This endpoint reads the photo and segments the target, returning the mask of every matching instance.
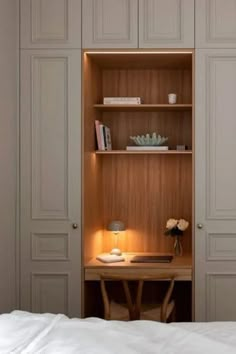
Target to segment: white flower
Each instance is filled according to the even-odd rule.
[[[172,218],[168,220],[166,226],[167,229],[170,230],[177,226],[178,222],[178,220]]]
[[[183,219],[180,219],[178,222],[177,226],[179,230],[184,231],[188,228],[189,224],[189,222]]]

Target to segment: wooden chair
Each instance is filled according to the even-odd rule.
[[[154,320],[162,322],[173,321],[175,320],[175,302],[171,297],[174,289],[175,275],[173,274],[163,274],[156,276],[144,276],[124,275],[108,275],[102,274],[100,277],[101,290],[104,307],[104,318],[107,320]],[[161,280],[169,281],[169,286],[162,302],[160,303],[150,304],[142,303],[143,287],[145,281],[159,281]],[[109,297],[107,283],[109,281],[116,281],[122,283],[126,301],[126,303],[122,304],[115,302]],[[136,281],[137,283],[136,293],[133,300],[131,293],[129,283]]]

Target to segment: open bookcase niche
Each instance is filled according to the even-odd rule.
[[[120,237],[119,246],[125,252],[173,252],[173,239],[164,235],[166,221],[171,217],[184,218],[190,222],[190,226],[184,234],[182,241],[184,252],[190,254],[192,247],[191,222],[192,218],[192,174],[193,158],[192,154],[193,118],[192,114],[193,60],[193,52],[180,51],[162,52],[115,52],[103,53],[94,51],[84,53],[83,67],[84,79],[84,119],[83,123],[84,137],[83,190],[83,235],[85,263],[91,258],[102,252],[109,252],[113,245],[113,240],[110,233],[106,231],[106,225],[112,220],[118,219],[124,221],[127,228],[126,232]],[[170,149],[176,150],[176,145],[188,145],[188,151],[181,153],[159,153],[153,154],[146,152],[141,154],[127,153],[123,150],[131,143],[129,135],[139,135],[155,132],[169,137],[168,144]],[[114,150],[122,150],[123,154],[96,153],[97,148],[94,122],[97,118],[111,129],[112,146]],[[134,107],[106,106],[102,105],[104,96],[128,96],[141,97],[146,107]],[[171,91],[177,93],[177,105],[168,106],[168,95]]]

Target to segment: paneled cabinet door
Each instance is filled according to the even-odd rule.
[[[20,281],[20,309],[36,312],[64,313],[70,316],[80,316],[81,284],[81,225],[80,221],[81,207],[81,193],[80,189],[81,173],[81,140],[80,136],[81,126],[81,77],[80,70],[81,50],[23,50],[21,54],[21,108],[20,117],[21,121],[20,180],[20,253],[21,268]]]
[[[236,49],[229,49],[202,49],[196,51],[196,87],[195,152],[195,169],[196,173],[195,178],[196,223],[195,242],[195,321],[207,321],[236,320],[236,309],[235,305],[236,291],[236,167],[236,141],[235,137],[236,127],[235,111],[236,93]]]
[[[236,0],[229,0],[225,1],[219,0],[196,0],[196,48],[236,48]]]
[[[146,48],[153,47],[158,48],[194,48],[194,0],[139,0],[139,48]]]
[[[83,0],[82,5],[83,31],[83,48],[138,48],[138,0]]]
[[[21,40],[20,42],[21,48],[81,48],[81,0],[21,0]]]

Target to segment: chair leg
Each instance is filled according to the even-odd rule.
[[[176,322],[176,307],[174,306],[173,310],[170,316],[170,322]]]

